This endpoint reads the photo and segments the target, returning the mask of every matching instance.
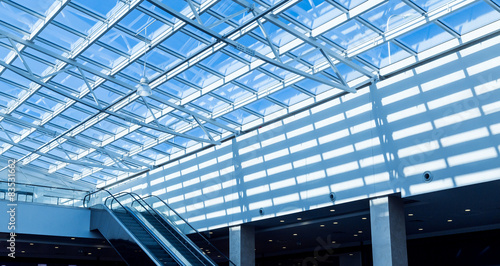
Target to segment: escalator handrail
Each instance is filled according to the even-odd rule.
[[[129,194],[135,199],[130,193],[126,192],[121,192],[114,195],[112,193],[105,189],[99,189],[99,190],[89,193],[84,197],[83,204],[85,208],[85,200],[88,196],[90,201],[90,199],[91,194],[92,195],[103,191],[111,195],[106,198],[104,203],[104,207],[112,211],[112,205],[113,201],[116,201],[125,211],[130,212],[131,212],[128,208],[123,205],[117,198],[118,197],[124,196],[125,194]],[[110,207],[109,209],[106,204],[108,200],[108,199],[112,198],[112,199]],[[152,234],[151,230],[145,229],[148,233]],[[157,240],[162,247],[164,245],[159,242],[162,242]],[[172,256],[177,259],[177,256]],[[142,224],[141,220],[138,221]],[[131,214],[135,216],[133,213]],[[184,245],[182,242],[180,243]],[[153,238],[155,238],[154,235]]]
[[[137,194],[132,192],[121,192],[113,196],[111,203],[111,207],[114,200],[116,200],[123,208],[123,205],[119,202],[117,198],[122,197],[126,195],[130,195],[134,200],[133,202],[137,202],[150,214],[167,230],[170,232],[172,231],[167,227],[141,203],[138,201],[141,200],[153,211],[155,210]],[[185,238],[183,242],[181,239],[180,239],[174,234],[172,234],[192,255],[202,263],[204,263],[203,262],[197,254],[194,254],[192,250],[187,246],[186,247],[187,241]],[[210,259],[209,259],[210,262],[214,263],[214,265],[218,265]],[[109,198],[108,198],[105,201],[105,205],[106,203]],[[201,253],[198,249],[194,249],[197,251]],[[126,211],[129,208],[125,208]],[[109,208],[112,210],[112,207]],[[151,233],[149,230],[147,231]],[[156,211],[155,214],[157,214]]]
[[[219,250],[205,237],[189,223],[172,208],[163,200],[157,196],[155,195],[147,195],[149,196],[141,197],[141,199],[145,201],[145,199],[153,197],[157,199],[162,202],[165,206],[173,212],[186,224],[204,240],[217,252],[222,255],[226,259],[227,259],[230,264],[236,266],[236,264],[229,259],[226,255]],[[161,214],[160,216],[164,219],[165,219]]]

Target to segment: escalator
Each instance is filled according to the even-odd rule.
[[[108,241],[128,265],[201,265],[219,265],[208,256],[186,236],[186,232],[198,234],[214,251],[219,252],[218,258],[225,258],[224,264],[235,265],[223,254],[219,251],[201,234],[161,199],[155,196],[141,197],[133,193],[124,192],[114,195],[105,190],[101,190],[97,193],[106,193],[108,197],[96,196],[96,192],[86,196],[83,203],[88,206],[93,197],[98,198],[91,209],[91,230],[98,230]],[[102,202],[102,204],[95,204],[97,202]]]

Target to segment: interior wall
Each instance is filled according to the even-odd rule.
[[[355,94],[349,94],[280,121],[169,164],[144,176],[112,188],[112,192],[127,190],[143,194],[155,194],[164,199],[200,230],[231,225],[375,196],[400,192],[403,197],[500,179],[499,145],[500,141],[500,76],[500,37],[495,37],[363,88]],[[431,171],[432,182],[426,182],[422,176],[425,171]],[[336,202],[330,201],[330,193],[335,193]],[[258,212],[262,207],[263,215]]]

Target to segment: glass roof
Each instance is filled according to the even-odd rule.
[[[315,0],[255,0],[250,2],[235,0],[147,0],[107,1],[89,0],[47,1],[3,0],[0,6],[0,160],[17,159],[22,166],[67,181],[74,186],[108,184],[155,168],[189,149],[201,149],[210,145],[219,145],[222,141],[263,123],[268,116],[279,116],[289,112],[280,112],[311,98],[351,92],[378,78],[382,71],[403,69],[403,60],[412,57],[418,62],[420,54],[433,49],[448,50],[452,42],[471,32],[477,31],[500,19],[499,1],[407,0],[373,1]]]

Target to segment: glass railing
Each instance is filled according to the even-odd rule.
[[[14,200],[18,202],[30,202],[54,205],[58,205],[78,207],[83,207],[83,197],[89,192],[87,191],[66,188],[62,188],[22,183],[14,183],[16,190]],[[10,196],[8,194],[9,183],[5,181],[0,181],[0,200],[10,200]]]

